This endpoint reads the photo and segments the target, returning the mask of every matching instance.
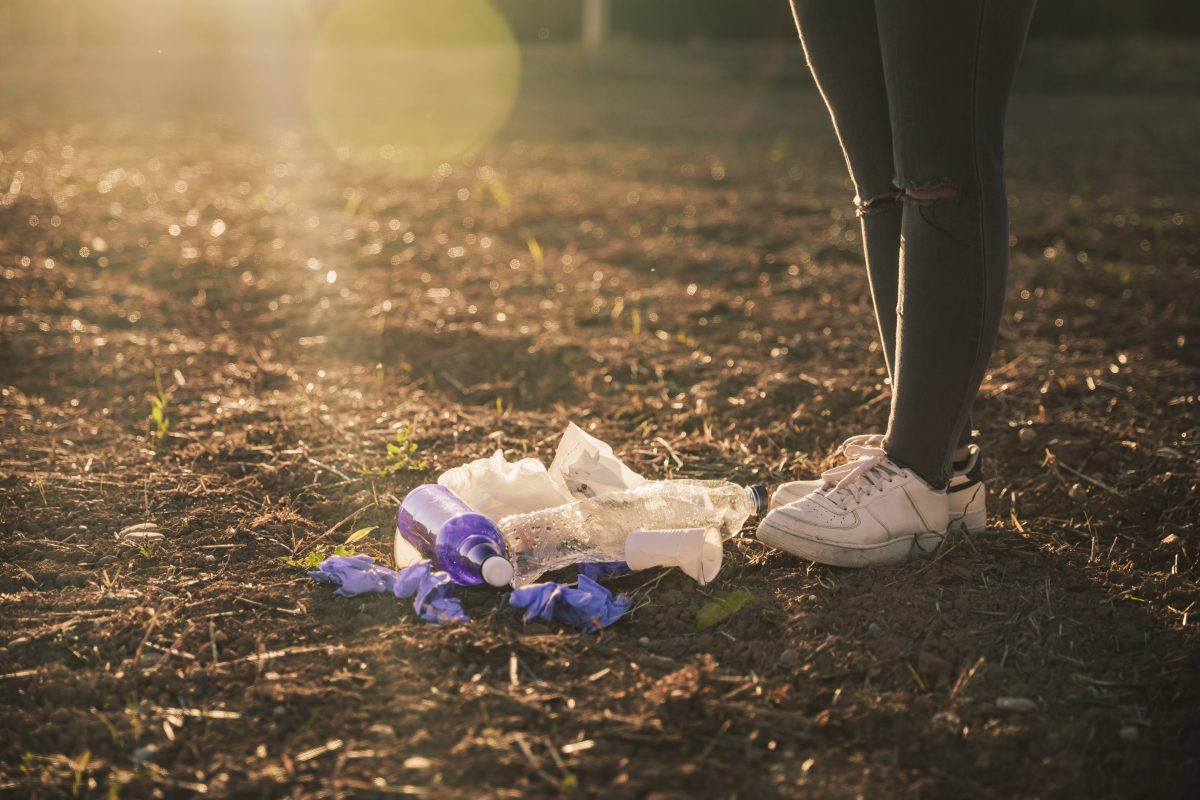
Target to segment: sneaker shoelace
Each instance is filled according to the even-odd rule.
[[[884,438],[884,434],[874,433],[854,435],[848,438],[838,447],[838,452],[844,452],[847,447],[858,445],[873,446],[880,446]]]
[[[906,471],[890,460],[882,447],[856,443],[848,440],[841,449],[850,460],[821,474],[825,487],[822,492],[828,499],[840,508],[845,509],[848,501],[857,502],[861,497],[873,494],[895,478],[903,477]]]

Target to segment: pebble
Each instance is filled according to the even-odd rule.
[[[801,657],[795,649],[787,648],[781,654],[779,660],[781,665],[791,665],[797,663]]]
[[[879,633],[882,629],[880,625],[876,621],[869,624],[867,629],[868,633],[875,634]]]
[[[638,644],[643,647],[648,647],[651,643],[649,637],[643,636],[638,639]]]
[[[144,763],[156,753],[158,752],[158,746],[152,743],[135,749],[131,752],[130,757],[136,764],[140,764]]]
[[[1119,736],[1123,741],[1130,742],[1136,741],[1139,737],[1140,733],[1138,728],[1133,725],[1125,725],[1119,729]]]
[[[377,723],[370,726],[368,732],[374,736],[381,739],[392,739],[396,738],[396,733],[393,727],[389,725],[381,723]]]
[[[998,697],[995,701],[996,709],[1003,711],[1008,711],[1018,713],[1027,713],[1036,711],[1038,708],[1037,703],[1028,698],[1020,697]]]
[[[1079,501],[1086,499],[1087,495],[1086,489],[1079,483],[1073,483],[1068,491],[1068,495],[1071,499]]]
[[[1022,427],[1018,433],[1018,438],[1019,444],[1023,447],[1031,447],[1037,439],[1037,435],[1034,429],[1030,427]]]

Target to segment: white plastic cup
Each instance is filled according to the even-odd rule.
[[[678,567],[702,586],[714,579],[720,570],[723,558],[722,539],[717,527],[699,528],[656,530],[638,530],[630,533],[625,543],[625,560],[631,570],[639,570],[659,566]]]

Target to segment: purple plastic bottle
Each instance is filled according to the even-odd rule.
[[[449,573],[454,582],[461,585],[478,585],[484,583],[497,587],[509,584],[513,577],[513,567],[506,557],[507,549],[499,530],[489,518],[475,511],[449,489],[437,484],[426,484],[411,490],[402,501],[397,518],[397,533],[441,569]]]

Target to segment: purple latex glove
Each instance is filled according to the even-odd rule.
[[[625,561],[582,563],[578,565],[578,573],[596,581],[609,577],[615,577],[629,574],[631,571]]]
[[[547,622],[555,620],[593,633],[612,624],[630,609],[632,601],[628,596],[622,595],[614,598],[611,592],[584,574],[579,574],[577,589],[564,584],[550,582],[530,585],[513,591],[509,602],[512,607],[524,610],[524,621],[539,619]]]
[[[397,572],[389,568],[375,565],[371,556],[359,555],[350,557],[332,556],[324,560],[317,570],[310,571],[307,575],[320,582],[339,585],[335,594],[346,598],[374,592],[389,592],[402,599],[415,596],[414,608],[420,617],[426,621],[441,624],[470,621],[457,598],[448,596],[451,579],[447,573],[434,570],[429,561],[423,561]]]
[[[309,571],[308,575],[319,582],[332,583],[339,587],[334,593],[339,596],[352,597],[366,593],[391,591],[397,575],[393,570],[374,566],[372,557],[363,555],[349,557],[333,556],[325,559],[317,570]]]
[[[462,609],[460,600],[449,595],[450,587],[454,585],[451,577],[447,572],[435,570],[431,562],[426,560],[400,570],[392,590],[399,599],[415,596],[414,607],[420,616],[427,621],[441,624],[466,622],[470,619]]]

